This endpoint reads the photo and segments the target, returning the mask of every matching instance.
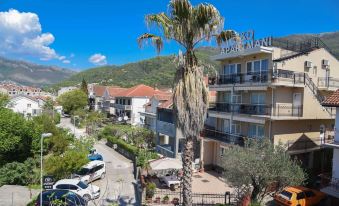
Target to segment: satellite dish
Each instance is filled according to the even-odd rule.
[[[118,117],[118,121],[122,121],[122,117]]]
[[[124,119],[125,121],[128,120],[128,116],[124,116]]]

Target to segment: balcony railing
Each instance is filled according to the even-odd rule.
[[[329,77],[325,78],[327,77],[319,77],[318,80],[318,87],[326,88],[330,87],[335,88],[339,88],[339,79],[337,78]]]
[[[156,151],[161,154],[167,157],[174,158],[175,158],[175,153],[172,151],[163,146],[159,145],[156,146]]]
[[[131,105],[127,105],[119,104],[116,103],[112,106],[114,106],[114,108],[122,110],[131,110]]]
[[[242,146],[244,145],[244,136],[240,135],[232,134],[223,132],[216,130],[213,128],[206,128],[202,131],[201,136],[209,138],[226,143],[232,144],[236,144]]]
[[[267,83],[269,78],[269,73],[268,71],[264,72],[265,71],[261,72],[256,72],[244,73],[232,74],[224,75],[220,75],[217,77],[213,77],[209,79],[209,83],[210,85],[219,84],[235,84],[254,83]]]
[[[217,103],[211,104],[209,110],[212,111],[231,113],[241,114],[258,115],[271,115],[272,111],[272,105],[258,104],[260,105],[254,104],[234,104],[218,102]],[[302,106],[298,106],[280,105],[276,105],[274,106],[273,107],[273,112],[272,116],[295,116],[299,117],[303,115],[303,108]]]

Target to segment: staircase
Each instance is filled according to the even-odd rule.
[[[325,109],[330,116],[332,117],[334,115],[332,109],[333,108],[324,107],[321,105],[325,98],[323,95],[321,95],[320,91],[316,85],[308,75],[307,73],[304,73],[304,82],[316,98],[318,102],[319,102],[323,109]]]

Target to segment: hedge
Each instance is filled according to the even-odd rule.
[[[114,144],[116,144],[121,148],[137,156],[138,154],[138,148],[135,146],[129,144],[122,139],[120,139],[116,137],[112,136],[107,136],[109,137],[106,137],[108,142],[113,145]]]

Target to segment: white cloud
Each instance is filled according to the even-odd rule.
[[[42,60],[58,59],[62,61],[66,58],[63,56],[59,56],[54,49],[49,46],[55,41],[53,34],[49,33],[42,33],[42,28],[37,14],[29,12],[20,12],[14,9],[8,10],[10,11],[0,12],[0,50],[2,54],[6,54],[30,56],[38,57]]]
[[[67,64],[71,63],[71,61],[69,60],[63,60],[62,63]]]
[[[90,62],[96,65],[103,65],[107,64],[106,56],[103,55],[99,53],[95,54],[94,54],[88,59],[89,61]]]

